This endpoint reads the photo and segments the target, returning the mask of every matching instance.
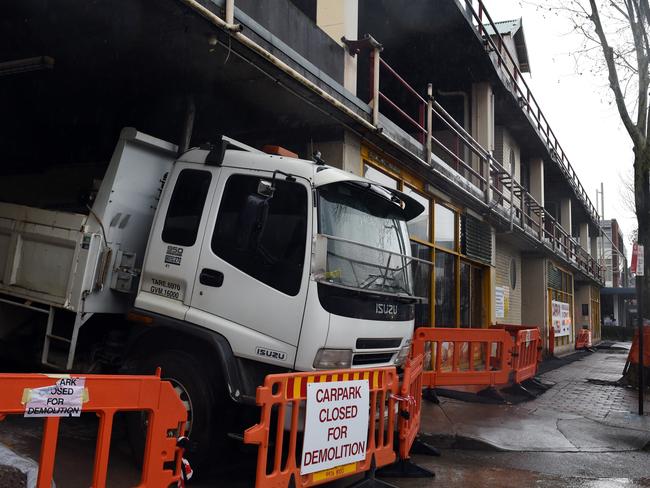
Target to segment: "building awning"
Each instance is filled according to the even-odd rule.
[[[635,297],[637,292],[635,287],[603,287],[600,291],[601,296],[604,295],[616,295],[624,297]]]

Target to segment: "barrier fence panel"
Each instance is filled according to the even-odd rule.
[[[106,483],[113,420],[116,413],[124,411],[143,411],[148,413],[147,434],[142,472],[139,488],[167,487],[180,481],[182,451],[177,446],[177,439],[184,434],[187,411],[169,382],[163,381],[157,376],[96,375],[0,374],[0,421],[10,414],[19,414],[28,417],[45,417],[37,483],[37,488],[50,488],[54,471],[60,417],[76,417],[85,412],[95,412],[99,418],[92,482],[92,488],[104,488]]]
[[[261,418],[259,423],[245,431],[244,443],[258,445],[256,488],[305,487],[314,486],[391,464],[397,459],[394,449],[395,411],[396,394],[399,390],[399,380],[394,367],[329,371],[325,374],[318,372],[303,372],[268,375],[263,386],[258,387],[256,397],[257,404],[261,407]],[[368,382],[368,431],[364,441],[365,459],[311,473],[301,474],[301,466],[303,458],[303,443],[310,441],[304,434],[305,425],[313,413],[307,409],[308,384],[338,382],[333,388],[347,391],[346,382]],[[336,448],[326,446],[319,451],[319,456],[327,455],[327,451]],[[359,408],[359,413],[366,408]],[[324,402],[323,409],[328,407]]]
[[[576,338],[576,342],[575,346],[576,350],[583,349],[588,349],[592,347],[592,335],[591,330],[587,329],[581,329],[578,334],[578,337]]]
[[[542,361],[543,339],[539,327],[531,325],[507,324],[497,324],[491,327],[507,330],[511,335],[515,344],[513,352],[513,364],[514,382],[519,383],[527,379],[534,377],[537,373],[538,364]]]
[[[538,365],[541,359],[542,344],[539,330],[538,328],[526,329],[515,331],[515,344],[513,354],[513,379],[515,383],[520,383],[525,380],[533,378],[537,373]]]
[[[399,430],[399,455],[401,460],[409,459],[411,449],[419,431],[421,422],[422,390],[423,356],[419,354],[417,357],[408,359],[404,369],[404,372],[400,389],[400,417],[398,422]]]
[[[424,370],[422,374],[423,387],[455,386],[462,385],[494,386],[508,383],[512,365],[512,338],[505,329],[471,329],[422,327],[415,330],[411,357],[424,356]]]

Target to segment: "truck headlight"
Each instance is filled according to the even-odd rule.
[[[352,359],[352,350],[340,349],[320,349],[317,354],[313,364],[314,369],[346,369],[351,367]]]
[[[397,366],[401,366],[405,362],[409,355],[411,346],[411,339],[406,339],[403,346],[399,351],[393,363]]]
[[[410,351],[410,345],[409,345],[402,347],[399,351],[394,361],[395,366],[400,366],[405,362],[409,355]]]

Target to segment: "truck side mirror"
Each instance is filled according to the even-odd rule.
[[[273,183],[266,180],[260,180],[258,184],[257,191],[258,194],[268,198],[272,198],[275,190]]]

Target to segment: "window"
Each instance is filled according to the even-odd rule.
[[[398,180],[368,165],[364,165],[364,177],[381,185],[394,189],[399,189],[399,184]]]
[[[298,294],[303,273],[306,243],[307,221],[307,189],[301,184],[284,181],[276,181],[274,195],[270,198],[257,193],[260,177],[241,175],[233,175],[226,183],[211,245],[215,254],[235,267],[254,278],[288,295],[294,296]]]
[[[462,260],[460,264],[460,326],[464,327],[481,328],[484,320],[483,295],[483,268]]]
[[[419,297],[423,300],[415,304],[415,327],[432,326],[430,314],[431,310],[431,306],[429,298],[431,295],[431,287],[432,267],[426,263],[415,261],[413,263],[413,272],[414,292],[415,296]],[[427,261],[431,261],[432,257],[432,251],[430,247],[411,240],[411,252],[414,257]]]
[[[571,324],[574,324],[574,316],[573,276],[569,273],[558,267],[549,261],[547,268],[548,294],[548,304],[549,310],[548,314],[549,320],[549,327],[553,327],[554,321],[552,311],[553,310],[552,301],[557,301],[569,304],[569,311]],[[571,327],[571,333],[567,335],[555,335],[555,345],[560,346],[569,344],[573,335],[573,331]]]
[[[202,170],[184,169],[179,174],[170,201],[162,233],[162,239],[165,243],[183,246],[191,246],[195,244],[202,214],[211,179],[211,172]]]
[[[436,327],[456,327],[456,287],[455,256],[449,253],[436,251],[435,256],[435,292],[436,296],[435,309],[435,323]]]
[[[404,185],[403,192],[414,199],[424,206],[424,211],[420,215],[408,222],[409,235],[426,242],[430,242],[430,203],[429,199],[407,186]]]
[[[318,191],[319,199],[318,211],[319,217],[319,233],[347,240],[328,240],[327,269],[336,272],[340,284],[357,288],[392,293],[404,293],[412,295],[413,291],[412,280],[406,259],[397,256],[406,254],[408,247],[408,236],[406,223],[403,218],[401,208],[394,202],[365,187],[343,183],[334,183],[319,187]]]
[[[511,258],[510,262],[509,273],[510,288],[514,290],[516,288],[517,282],[517,261],[515,258]]]
[[[451,209],[439,204],[435,204],[435,211],[434,220],[435,226],[434,228],[435,244],[442,247],[452,250],[456,250],[456,214]]]

